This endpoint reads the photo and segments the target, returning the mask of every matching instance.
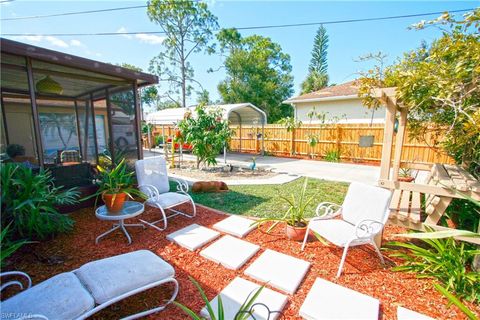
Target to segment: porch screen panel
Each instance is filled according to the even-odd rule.
[[[117,162],[120,158],[125,158],[129,164],[133,164],[138,158],[138,153],[136,133],[136,121],[134,97],[134,90],[130,87],[127,89],[110,93],[111,115],[113,139],[116,159]]]

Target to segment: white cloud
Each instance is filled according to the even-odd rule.
[[[166,37],[149,34],[140,33],[135,35],[135,38],[139,39],[142,43],[143,42],[150,44],[162,44]]]
[[[66,48],[70,47],[68,43],[58,38],[52,36],[32,35],[23,35],[25,36],[20,36],[16,37],[17,39],[25,41],[30,42],[38,43],[46,41],[47,42],[54,46],[65,48]]]
[[[123,27],[121,27],[115,32],[119,33],[123,33],[128,32],[126,28],[122,26]],[[127,34],[122,34],[123,37],[130,39],[132,39],[132,36]]]
[[[54,46],[56,46],[64,48],[68,48],[69,46],[66,42],[58,38],[51,36],[47,36],[46,35],[45,40]]]
[[[84,45],[83,43],[78,40],[74,39],[70,40],[70,45],[72,46],[79,47],[83,47]]]

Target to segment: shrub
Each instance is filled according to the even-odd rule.
[[[1,223],[2,229],[11,224],[10,239],[20,238],[39,239],[44,239],[60,232],[66,232],[71,230],[73,226],[73,220],[69,217],[58,212],[55,207],[56,205],[75,204],[80,193],[74,188],[62,191],[60,188],[53,185],[53,179],[50,172],[42,170],[36,174],[31,169],[19,164],[13,163],[2,164],[1,173],[1,206],[2,210]]]
[[[398,242],[392,242],[388,244],[399,249],[406,249],[406,252],[398,251],[391,254],[391,256],[400,258],[404,260],[404,264],[393,268],[394,271],[416,272],[419,278],[433,277],[437,279],[445,286],[446,290],[454,292],[460,297],[471,301],[480,300],[480,289],[477,284],[480,283],[480,273],[468,269],[475,255],[480,254],[480,250],[469,249],[467,244],[457,242],[454,238],[436,239],[430,239],[426,238],[421,240],[427,246],[425,247],[410,243]]]
[[[205,107],[200,106],[195,109],[196,115],[194,116],[188,112],[178,126],[181,133],[181,143],[185,142],[192,145],[192,152],[197,158],[197,169],[202,162],[211,165],[216,164],[216,156],[218,156],[225,146],[228,146],[228,142],[231,138],[232,132],[228,125],[228,121],[223,120],[221,111],[217,109],[212,109],[206,110]]]
[[[6,148],[6,152],[10,158],[14,158],[17,156],[24,156],[25,154],[25,149],[23,146],[16,144],[9,144]]]
[[[330,150],[329,152],[328,150],[325,156],[325,160],[329,162],[339,162],[340,160],[340,155],[339,151],[335,150]]]
[[[155,136],[154,139],[155,139],[154,142],[155,146],[159,146],[163,144],[164,144],[165,140],[165,137],[161,135],[159,136]]]

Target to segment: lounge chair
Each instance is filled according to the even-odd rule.
[[[169,179],[177,183],[177,192],[169,192],[170,188],[165,158],[151,158],[149,159],[139,160],[135,162],[136,173],[139,189],[148,196],[145,204],[159,209],[162,215],[162,219],[150,222],[139,219],[144,223],[160,231],[167,229],[167,219],[179,215],[183,215],[191,218],[196,216],[196,208],[193,200],[188,193],[188,182],[178,179]],[[172,208],[185,203],[192,203],[193,214],[188,214]],[[156,226],[158,223],[163,221],[163,227]],[[167,216],[166,210],[174,212]]]
[[[391,191],[386,189],[364,184],[354,182],[350,185],[344,201],[342,205],[326,202],[320,203],[316,210],[317,217],[310,219],[302,246],[303,251],[310,231],[310,230],[336,245],[344,248],[339,268],[336,276],[337,278],[341,275],[347,252],[349,247],[367,244],[371,244],[375,249],[383,264],[384,260],[374,239],[377,234],[381,233],[389,215],[389,207],[391,195]],[[340,215],[342,215],[342,219],[331,219]]]
[[[136,319],[162,310],[175,299],[178,292],[178,284],[174,277],[175,273],[173,267],[151,251],[145,250],[140,250],[108,258],[90,262],[73,271],[59,274],[32,287],[30,278],[26,273],[13,271],[0,274],[1,277],[8,277],[19,276],[24,277],[27,283],[25,290],[1,303],[2,318],[15,319],[46,319],[53,320],[84,319],[114,303],[141,292],[171,282],[174,286],[173,294],[170,299],[162,305],[130,316],[124,319]],[[13,280],[3,284],[0,290],[15,285],[25,289],[21,281]]]

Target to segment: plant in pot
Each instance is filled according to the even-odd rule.
[[[16,144],[9,144],[6,148],[6,150],[5,150],[7,154],[11,159],[15,159],[17,157],[21,156],[25,156],[25,149],[22,145]]]
[[[276,222],[267,230],[267,233],[271,231],[277,224],[282,222],[286,223],[285,232],[288,239],[296,241],[301,241],[304,239],[307,227],[307,222],[305,218],[305,214],[308,206],[315,199],[315,194],[307,198],[306,193],[308,185],[308,178],[305,179],[303,187],[300,193],[291,194],[290,197],[280,196],[288,205],[288,209],[282,218],[266,218],[258,220],[253,224],[260,225],[266,222],[272,221]]]
[[[415,179],[411,174],[411,169],[407,168],[400,168],[399,171],[398,181],[407,182],[411,182],[415,180]]]
[[[105,167],[97,166],[99,173],[97,179],[97,184],[99,187],[98,191],[85,199],[88,199],[94,196],[101,196],[109,212],[117,212],[122,209],[127,197],[133,199],[134,195],[146,200],[146,195],[134,187],[134,171],[129,171],[125,159],[124,159],[119,162],[119,164],[111,168]]]

